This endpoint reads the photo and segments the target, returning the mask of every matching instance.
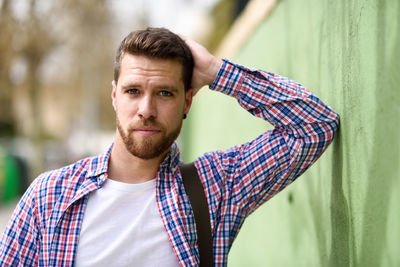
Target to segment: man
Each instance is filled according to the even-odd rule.
[[[174,141],[179,134],[183,119],[189,111],[193,95],[206,84],[212,89],[236,98],[241,106],[252,114],[268,121],[275,126],[274,130],[265,132],[254,140],[226,151],[218,151],[202,155],[194,162],[205,192],[209,208],[213,240],[215,266],[226,266],[228,252],[245,218],[258,207],[297,178],[320,156],[332,140],[339,123],[338,115],[301,85],[275,74],[248,68],[215,57],[200,45],[191,40],[176,35],[164,29],[149,28],[144,30],[133,32],[123,40],[117,52],[112,93],[112,101],[116,116],[117,129],[113,146],[105,153],[97,157],[85,159],[64,168],[44,173],[35,180],[20,201],[7,227],[0,244],[0,260],[4,266],[179,266],[196,266],[199,262],[196,228],[190,203],[182,182],[178,149]]]

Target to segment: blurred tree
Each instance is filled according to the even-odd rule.
[[[14,128],[15,124],[12,115],[12,104],[11,100],[12,92],[12,85],[9,73],[12,62],[15,55],[15,52],[10,44],[10,40],[12,40],[13,33],[16,26],[16,22],[11,13],[10,4],[10,0],[3,0],[0,11],[0,81],[0,136],[9,136],[15,133]]]
[[[206,45],[209,50],[214,52],[218,47],[221,41],[230,28],[234,20],[235,1],[229,0],[220,0],[215,6],[211,12],[211,16],[214,22],[214,29],[212,32]]]
[[[18,56],[24,61],[26,68],[26,72],[20,85],[16,86],[16,95],[13,100],[16,101],[15,106],[19,115],[16,119],[17,129],[18,133],[26,136],[32,138],[35,142],[40,141],[43,131],[43,124],[40,110],[42,105],[41,90],[43,85],[38,75],[38,71],[49,52],[56,46],[56,39],[48,29],[48,18],[46,14],[39,14],[36,9],[37,0],[30,0],[26,17],[24,23],[17,28],[15,33],[17,34],[15,38],[17,43],[18,51]],[[19,112],[20,102],[24,104],[23,112]]]
[[[110,101],[110,82],[112,78],[112,46],[110,12],[105,0],[61,0],[57,1],[25,0],[16,1],[4,0],[0,2],[0,63],[0,136],[13,135],[26,137],[34,146],[34,175],[43,170],[43,148],[42,141],[50,137],[65,138],[76,128],[81,128],[88,132],[98,130],[102,121],[105,128],[114,123]],[[111,113],[105,121],[100,116]],[[108,109],[101,107],[106,101]],[[26,10],[20,7],[26,5]]]
[[[75,86],[80,89],[79,96],[80,102],[77,108],[79,110],[76,119],[80,121],[79,127],[86,131],[90,132],[100,129],[111,129],[114,125],[114,120],[113,112],[110,100],[111,90],[111,83],[113,75],[113,57],[114,49],[112,39],[112,27],[110,11],[105,0],[100,1],[96,0],[74,0],[66,2],[65,8],[71,16],[67,17],[71,20],[69,31],[71,35],[66,38],[66,42],[70,45],[72,53],[71,57],[74,68],[74,78]],[[77,94],[72,96],[76,98]]]
[[[207,45],[206,43],[207,48],[214,52],[218,47],[227,32],[228,32],[236,18],[239,16],[246,6],[249,0],[220,0],[215,6],[211,12],[211,16],[214,22],[214,29],[212,33],[209,38]]]

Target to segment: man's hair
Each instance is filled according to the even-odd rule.
[[[154,28],[148,27],[147,29],[134,31],[127,35],[122,41],[117,51],[114,66],[114,79],[116,83],[119,77],[121,61],[124,54],[126,53],[134,55],[143,55],[152,58],[175,60],[182,65],[182,79],[186,91],[191,88],[191,84],[193,69],[193,58],[190,49],[180,37],[174,33],[164,28]]]

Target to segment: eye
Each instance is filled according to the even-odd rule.
[[[137,89],[129,89],[125,91],[127,92],[125,93],[127,93],[132,95],[140,93],[139,92],[139,90]]]
[[[170,92],[165,90],[163,90],[158,93],[162,96],[169,97],[167,96],[172,96],[174,95]]]

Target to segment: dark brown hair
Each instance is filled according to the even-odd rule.
[[[126,53],[134,55],[142,55],[154,58],[175,60],[182,65],[182,79],[186,91],[191,88],[191,84],[193,69],[193,59],[191,51],[184,41],[176,34],[164,28],[152,28],[150,27],[143,30],[134,31],[127,35],[122,41],[117,51],[114,66],[114,79],[116,83],[119,77],[121,60],[124,54]]]

